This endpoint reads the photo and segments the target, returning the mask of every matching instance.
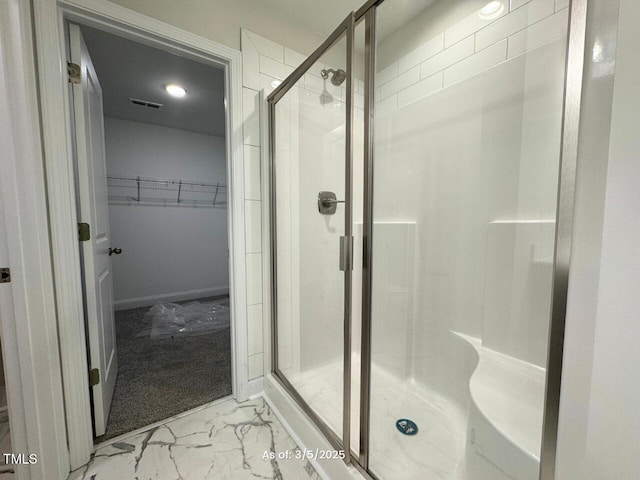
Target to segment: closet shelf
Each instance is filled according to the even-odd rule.
[[[132,193],[124,195],[110,193],[110,199],[116,199],[140,202],[144,200],[163,201],[174,201],[178,204],[184,203],[191,204],[205,204],[213,206],[227,206],[227,185],[223,183],[205,183],[188,180],[147,177],[115,176],[107,176],[107,186],[111,189],[115,189]],[[162,192],[168,192],[163,196]]]

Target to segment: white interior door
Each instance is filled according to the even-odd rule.
[[[82,260],[84,271],[84,288],[89,346],[90,368],[99,370],[99,382],[92,387],[95,435],[99,436],[105,433],[117,372],[116,335],[113,302],[113,285],[110,256],[110,245],[103,115],[102,91],[79,27],[72,24],[69,26],[71,62],[81,66],[81,83],[73,86],[73,95],[76,135],[79,194],[79,222],[89,223],[91,239],[81,243]]]

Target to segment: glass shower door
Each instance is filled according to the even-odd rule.
[[[370,368],[369,471],[378,479],[519,480],[539,478],[545,404],[554,258],[569,14],[567,3],[548,1],[515,2],[504,0],[410,2],[387,0],[376,7],[373,186]]]
[[[310,58],[292,78],[269,98],[270,104],[272,163],[272,249],[275,293],[273,299],[275,330],[274,374],[338,448],[349,444],[348,429],[344,430],[346,403],[348,411],[350,362],[348,343],[350,335],[352,222],[351,215],[351,102],[348,97],[351,82],[348,50],[352,42],[352,21],[349,17],[327,41],[322,54]]]

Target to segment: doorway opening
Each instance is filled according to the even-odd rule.
[[[80,244],[95,442],[102,442],[232,394],[232,353],[230,329],[233,317],[229,300],[228,183],[224,69],[187,58],[90,27],[68,24],[71,61],[80,67],[80,84],[72,86],[72,111],[75,122],[77,202],[79,222],[88,224],[89,238]]]

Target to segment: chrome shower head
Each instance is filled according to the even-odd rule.
[[[346,77],[346,72],[341,69],[336,70],[332,69],[324,69],[320,72],[323,79],[328,79],[330,74],[332,74],[331,79],[331,83],[336,86],[340,85],[345,81]]]

